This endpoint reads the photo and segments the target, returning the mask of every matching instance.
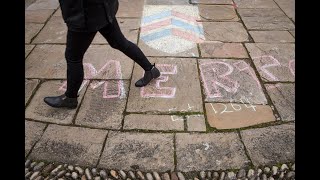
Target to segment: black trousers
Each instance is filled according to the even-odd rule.
[[[67,43],[66,47],[65,56],[67,63],[67,90],[65,93],[66,96],[72,98],[77,97],[78,91],[81,85],[84,78],[83,59],[84,55],[94,38],[97,32],[76,32],[68,30],[67,35]],[[127,40],[122,33],[118,24],[117,20],[115,19],[112,24],[109,24],[100,30],[99,31],[102,35],[108,42],[111,47],[119,50],[129,57],[141,66],[145,70],[149,70],[153,67],[144,54],[137,45]]]

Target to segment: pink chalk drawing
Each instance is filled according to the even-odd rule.
[[[234,68],[229,64],[224,62],[212,62],[208,63],[202,63],[200,66],[201,77],[203,81],[207,96],[211,98],[223,97],[220,88],[222,88],[226,91],[230,93],[236,93],[239,87],[240,86],[238,82],[234,80],[232,80],[227,76],[229,75],[233,72]]]
[[[111,72],[113,72],[108,69],[114,70],[114,73],[110,75],[114,76],[109,78],[116,79],[122,79],[121,66],[119,61],[113,60],[108,60],[106,64],[98,71],[96,69],[91,63],[83,63],[84,69],[84,80],[79,90],[79,93],[88,82],[89,84],[89,80],[93,79],[102,73]],[[95,89],[104,84],[103,98],[109,99],[110,98],[123,98],[125,95],[125,91],[124,87],[123,82],[122,80],[117,80],[117,89],[116,87],[117,92],[112,94],[109,94],[111,88],[109,86],[110,83],[106,81],[99,81],[93,82],[90,84],[90,88]],[[62,85],[59,89],[61,91],[66,91],[67,83],[67,81],[64,81]]]
[[[275,58],[272,56],[269,55],[265,56],[254,57],[251,59],[261,59],[258,61],[262,63],[263,59],[270,60],[271,60],[271,63],[267,64],[265,64],[259,67],[263,73],[265,73],[271,80],[275,81],[279,81],[280,80],[276,77],[270,72],[265,68],[272,67],[274,67],[281,66],[280,62]]]
[[[175,96],[176,91],[176,87],[161,87],[160,85],[161,81],[163,83],[168,81],[169,79],[169,77],[165,75],[172,75],[177,74],[177,67],[176,65],[168,64],[158,64],[157,66],[159,70],[161,73],[160,77],[150,82],[150,84],[146,86],[141,88],[140,93],[141,97],[146,98],[154,97],[161,98],[174,98]]]
[[[260,83],[253,70],[245,61],[241,61],[237,62],[233,63],[233,64],[240,72],[245,71],[254,79],[257,83],[258,88],[262,88],[261,87]]]
[[[293,59],[289,61],[289,66],[288,66],[290,70],[290,71],[294,77],[295,75],[295,60]]]

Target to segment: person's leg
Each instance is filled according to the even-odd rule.
[[[65,53],[65,57],[67,62],[67,89],[64,94],[60,96],[48,97],[44,98],[44,101],[49,105],[53,107],[61,107],[76,108],[78,101],[77,102],[78,91],[82,83],[84,77],[83,62],[83,57],[85,53],[92,41],[96,33],[97,32],[79,32],[67,31],[67,41]]]
[[[104,36],[104,37],[108,42],[110,46],[121,51],[122,52],[141,66],[145,71],[145,76],[136,83],[136,86],[139,87],[147,85],[151,80],[160,76],[160,73],[158,69],[152,65],[144,54],[138,46],[131,42],[126,39],[121,31],[119,26],[117,20],[115,19],[112,24],[110,24],[98,31]]]

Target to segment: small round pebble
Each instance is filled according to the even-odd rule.
[[[185,179],[184,175],[180,172],[178,172],[177,175],[179,179],[180,180],[185,180]]]
[[[57,174],[57,177],[62,177],[64,174],[65,176],[66,170],[63,170],[61,171]]]
[[[246,171],[244,169],[240,169],[238,173],[237,174],[237,178],[242,178],[246,176]]]
[[[267,175],[266,174],[262,174],[262,180],[267,180]]]
[[[71,165],[70,164],[67,168],[68,170],[73,171],[74,169],[75,168]]]
[[[287,179],[290,179],[295,177],[295,172],[293,171],[291,171],[287,173],[286,176]]]
[[[96,168],[92,168],[92,170],[91,171],[93,176],[97,176],[97,172]]]
[[[45,164],[44,162],[40,162],[40,163],[35,166],[34,165],[33,171],[38,171],[42,170],[42,169]]]
[[[294,163],[291,167],[292,170],[295,171],[295,165]]]
[[[98,176],[93,179],[95,180],[101,180],[101,177]]]
[[[260,175],[263,171],[259,168],[257,171],[257,176],[261,176]]]
[[[31,159],[30,161],[29,159],[25,161],[25,168],[29,168],[31,163]]]
[[[276,175],[278,172],[278,167],[274,166],[272,168],[272,175]]]
[[[119,173],[122,179],[126,179],[126,173],[122,170],[120,170]]]
[[[154,171],[153,170],[153,175],[155,178],[155,180],[161,180],[161,179],[158,173]]]
[[[264,169],[264,173],[268,174],[270,172],[270,168],[269,167],[265,167]]]
[[[36,172],[35,172],[31,175],[30,180],[34,180],[39,174],[39,171],[38,171]]]
[[[214,172],[213,175],[212,179],[213,178],[217,178],[216,179],[219,177],[219,173],[218,172]]]
[[[129,173],[129,175],[132,179],[136,179],[136,178],[135,174],[131,171],[127,172]]]
[[[110,172],[111,176],[117,179],[119,178],[118,174],[115,170],[111,170]]]
[[[80,167],[75,167],[75,170],[78,171],[79,174],[82,175],[83,175],[84,172],[82,168]]]
[[[281,172],[279,178],[282,179],[284,178],[284,172]]]
[[[207,174],[203,171],[200,172],[200,177],[201,179],[205,179],[206,175]]]
[[[274,178],[273,177],[269,177],[268,180],[274,180]]]
[[[139,178],[143,180],[145,180],[145,178],[141,171],[137,171],[137,174],[138,178]]]
[[[149,173],[146,174],[147,180],[153,180],[153,178],[151,174]]]
[[[72,172],[72,175],[71,175],[73,179],[77,179],[78,177],[78,173],[74,172]]]
[[[254,176],[254,170],[253,169],[249,169],[248,174],[247,172],[247,177],[250,178]]]
[[[219,179],[222,180],[224,180],[225,174],[225,172],[221,172],[220,177]]]
[[[281,171],[285,171],[285,170],[289,169],[287,165],[285,164],[284,163],[281,167]]]
[[[170,180],[170,177],[168,173],[164,173],[163,176],[163,178],[161,179],[166,180]]]
[[[105,179],[107,178],[107,174],[105,170],[100,170],[100,172],[99,173],[102,178]]]
[[[230,179],[234,179],[236,177],[235,173],[231,171],[232,172],[228,172],[227,175],[227,177]]]
[[[208,171],[207,174],[208,179],[211,179],[212,177],[212,172],[210,171]]]

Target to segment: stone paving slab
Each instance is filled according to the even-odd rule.
[[[207,118],[210,126],[219,129],[231,129],[247,127],[255,125],[274,121],[276,120],[272,110],[270,106],[266,105],[257,105],[237,103],[206,103],[205,106],[207,114]]]
[[[37,35],[43,26],[44,24],[27,23],[26,23],[25,26],[25,42],[26,44],[30,44],[32,39]]]
[[[204,90],[205,98],[205,102],[232,102],[239,103],[243,100],[245,103],[258,104],[266,104],[267,102],[260,83],[254,71],[247,62],[243,60],[225,59],[199,59],[199,66],[202,83]]]
[[[31,153],[29,157],[30,158],[38,160],[43,160],[59,162],[77,164],[84,166],[94,166],[97,164],[99,156],[103,147],[103,143],[107,135],[108,131],[104,130],[90,129],[86,128],[74,127],[56,125],[50,124],[40,140],[36,145]]]
[[[190,2],[194,4],[233,4],[232,0],[191,0]]]
[[[295,161],[295,124],[286,124],[268,127],[255,129],[251,129],[245,130],[240,132],[244,143],[251,159],[254,165],[255,166],[264,165],[277,164],[283,162],[290,162]]]
[[[189,4],[189,0],[145,0],[145,5],[187,5]]]
[[[272,0],[234,0],[235,3],[237,8],[258,8],[256,9],[261,8],[278,8],[277,4]]]
[[[269,95],[272,101],[279,113],[282,120],[284,121],[288,121],[295,120],[295,84],[283,84],[277,83],[279,84],[267,84],[265,85]]]
[[[36,0],[36,1],[27,7],[26,10],[42,10],[53,9],[57,9],[59,6],[59,1],[57,0]]]
[[[295,26],[285,14],[279,9],[276,9],[272,8],[270,9],[238,9],[238,12],[248,30],[294,30]]]
[[[267,82],[280,81],[286,81],[295,82],[295,44],[291,43],[290,44],[276,43],[271,44],[263,43],[249,43],[245,45],[248,50],[251,57],[263,81]]]
[[[31,96],[34,92],[36,88],[40,82],[38,79],[33,79],[31,80],[25,79],[25,105],[26,105]]]
[[[174,157],[173,138],[173,134],[165,134],[145,133],[123,132],[110,132],[108,135],[105,147],[98,167],[102,167],[112,169],[133,170],[138,169],[142,171],[155,171],[159,172],[168,171],[174,171]]]
[[[254,42],[259,43],[288,43],[295,42],[295,40],[293,36],[287,31],[249,31],[250,34],[254,41]]]
[[[202,134],[176,133],[176,144],[177,166],[177,170],[183,172],[205,170],[235,169],[240,169],[240,168],[248,166],[249,161],[245,153],[244,147],[239,138],[238,134],[233,132],[229,133],[218,133]]]
[[[206,128],[205,119],[204,115],[188,115],[187,117],[186,115],[187,123],[187,130],[190,131],[202,131],[202,132],[206,131]]]
[[[200,5],[198,6],[199,10],[199,14],[201,18],[202,21],[238,21],[239,19],[233,6],[229,5]]]
[[[171,115],[157,115],[137,114],[132,114],[125,116],[123,129],[137,130],[137,129],[148,130],[152,130],[173,131],[171,130],[179,131],[183,131],[184,129],[184,121],[183,117],[179,116]]]
[[[36,45],[25,45],[25,58],[28,56],[35,46]]]
[[[148,112],[159,113],[182,112],[203,112],[202,101],[199,78],[197,71],[197,64],[195,59],[187,58],[150,58],[151,62],[156,64],[162,75],[158,78],[150,82],[150,84],[142,88],[138,88],[134,86],[135,82],[143,76],[143,69],[139,66],[135,65],[132,79],[127,108],[127,112]],[[182,80],[184,79],[188,79],[188,81]]]
[[[144,0],[135,0],[133,3],[132,0],[119,0],[119,7],[118,11],[116,15],[116,17],[125,17],[136,18],[140,18],[142,15],[143,8],[144,2]]]
[[[275,0],[275,1],[279,6],[285,13],[286,15],[294,21],[295,21],[295,0]]]
[[[115,129],[120,129],[122,125],[123,114],[126,104],[127,95],[128,91],[129,83],[128,81],[116,80],[111,81],[93,81],[89,86],[83,100],[76,119],[75,124],[80,125],[84,125],[88,127],[102,128]]]
[[[31,10],[25,11],[25,22],[28,23],[45,23],[47,20],[51,15],[54,11],[53,9],[50,9],[46,10]]]
[[[241,23],[237,22],[202,22],[204,30],[205,38],[206,41],[212,41],[231,42],[247,42],[249,41],[247,32]]]
[[[121,52],[117,50],[113,49],[107,45],[91,45],[87,51],[84,57],[84,65],[85,79],[130,79],[133,66],[133,61]],[[26,61],[26,65],[25,70],[27,78],[35,78],[58,79],[66,79],[66,61],[64,57],[65,45],[37,45],[28,57]]]
[[[44,102],[43,98],[47,96],[55,96],[63,94],[66,91],[64,91],[59,88],[63,85],[63,81],[59,80],[60,81],[47,81],[42,83],[29,104],[25,112],[25,117],[31,119],[44,122],[48,122],[60,124],[71,124],[74,117],[79,106],[75,109],[69,110],[71,109],[62,108],[64,109],[58,108],[54,108],[49,106]],[[84,91],[80,91],[78,99],[79,103],[83,97],[84,93]]]
[[[144,5],[143,17],[141,21],[141,28],[140,35],[139,46],[147,56],[161,56],[198,57],[197,43],[204,40],[202,23],[197,21],[200,19],[198,9],[196,6],[186,5],[177,5],[173,6],[165,5]]]
[[[43,29],[36,38],[35,37],[34,43],[44,43],[48,44],[53,43],[57,43],[66,44],[67,28],[67,27],[63,20],[61,16],[56,15],[51,18]],[[121,18],[118,19],[121,30],[127,39],[131,41],[136,44],[137,42],[138,36],[138,32],[140,21],[137,19],[120,19]],[[92,44],[108,44],[108,43],[104,37],[98,32],[92,42]]]
[[[62,17],[62,15],[61,8],[58,8],[53,15],[53,16],[57,16]]]
[[[46,124],[42,123],[34,122],[25,120],[25,156],[26,156],[34,145],[40,138],[43,133],[44,130],[46,126]]]
[[[247,52],[243,45],[240,43],[230,43],[212,42],[203,42],[205,43],[200,43],[199,46],[201,53],[201,57],[205,57],[222,58],[247,58],[249,57]]]
[[[293,35],[291,36],[295,37],[295,30],[291,31],[288,31]]]

